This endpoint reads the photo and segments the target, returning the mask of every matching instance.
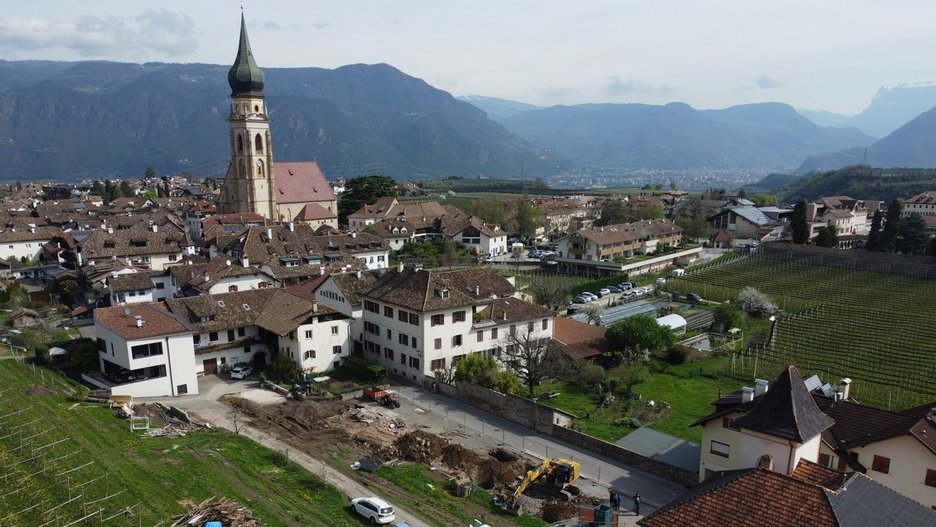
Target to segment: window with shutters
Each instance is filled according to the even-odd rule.
[[[933,487],[936,487],[936,470],[931,469],[927,469],[925,479],[925,485]]]
[[[883,473],[889,473],[890,459],[882,456],[874,455],[872,463],[872,470]]]

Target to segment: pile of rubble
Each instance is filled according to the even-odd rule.
[[[235,501],[223,498],[217,500],[211,498],[199,504],[187,501],[181,504],[188,509],[187,513],[175,519],[171,527],[200,527],[206,523],[212,521],[220,522],[224,527],[260,527],[260,522],[254,517],[250,511]]]
[[[426,464],[430,464],[441,457],[444,449],[447,445],[447,440],[437,435],[419,430],[417,430],[406,434],[397,439],[394,444],[398,452],[400,458],[409,461]]]

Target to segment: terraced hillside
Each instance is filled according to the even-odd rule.
[[[892,408],[903,408],[936,401],[936,280],[899,275],[800,263],[781,256],[757,254],[695,270],[667,284],[669,291],[695,292],[710,300],[722,301],[736,298],[741,287],[752,286],[769,295],[786,313],[774,322],[769,339],[751,347],[734,363],[752,375],[756,366],[758,377],[770,378],[788,364],[795,364],[804,375],[819,374],[824,381],[833,383],[846,376],[854,379],[851,394],[863,403]]]

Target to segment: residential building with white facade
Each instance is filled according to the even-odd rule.
[[[703,439],[700,468],[700,481],[719,471],[757,467],[764,454],[771,457],[773,470],[789,475],[802,459],[842,472],[860,472],[882,485],[928,507],[936,507],[936,412],[932,403],[902,411],[890,411],[862,405],[849,397],[851,379],[843,379],[836,388],[822,382],[816,376],[803,380],[792,366],[771,384],[759,379],[754,387],[723,397],[714,403],[716,411],[694,423],[703,426]]]
[[[389,271],[362,295],[364,332],[361,337],[365,358],[384,365],[392,372],[420,382],[454,366],[459,359],[473,353],[484,353],[498,358],[504,349],[527,337],[538,340],[551,338],[555,312],[514,297],[516,290],[510,281],[484,269],[467,269],[436,271],[398,267]]]
[[[94,385],[109,388],[112,394],[139,397],[173,396],[198,393],[197,374],[193,341],[194,328],[184,319],[150,304],[129,304],[124,306],[99,308],[95,310],[95,329],[97,338],[99,359],[99,371],[97,375],[83,375],[84,380]]]
[[[22,227],[11,227],[0,229],[0,258],[7,260],[35,260],[43,250],[43,246],[53,239],[62,235],[62,230],[56,227],[31,225]]]

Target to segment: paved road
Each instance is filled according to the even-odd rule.
[[[633,494],[638,491],[642,498],[641,512],[646,515],[685,490],[679,486],[622,464],[530,430],[458,401],[412,385],[392,386],[404,401],[402,407],[393,411],[404,419],[408,428],[418,428],[442,435],[471,448],[483,450],[501,446],[524,452],[535,458],[564,457],[581,462],[584,482],[577,485],[585,493],[606,500],[609,488],[614,488],[624,495],[624,504],[628,505]],[[233,430],[229,407],[218,400],[223,396],[259,386],[256,380],[235,381],[214,376],[199,379],[199,395],[154,399],[187,411],[198,421]],[[241,433],[268,447],[289,453],[289,457],[311,472],[317,474],[349,496],[372,495],[366,487],[331,468],[319,459],[302,452],[263,431],[241,424]],[[432,527],[411,512],[398,508],[398,519],[407,521],[414,527]],[[633,526],[640,517],[623,512],[619,526]]]
[[[198,422],[206,422],[214,426],[233,430],[233,424],[230,418],[230,408],[218,400],[223,396],[259,386],[256,380],[234,381],[214,376],[207,376],[199,379],[199,394],[183,397],[141,399],[140,402],[157,401],[186,410]],[[318,475],[350,497],[373,495],[373,491],[325,464],[324,462],[305,453],[265,432],[241,423],[240,433],[267,447],[288,453],[288,457],[311,472]],[[397,521],[406,521],[413,527],[435,527],[419,519],[414,513],[395,505]]]
[[[435,393],[418,386],[400,384],[393,387],[403,398],[420,407],[431,411],[449,422],[470,432],[463,435],[493,446],[503,444],[538,458],[551,457],[564,457],[573,459],[581,464],[584,477],[592,481],[592,485],[578,485],[584,492],[607,499],[607,489],[614,488],[626,497],[624,504],[636,493],[640,493],[642,500],[641,513],[647,514],[681,494],[685,489],[681,486],[633,468],[615,460],[605,457],[515,424],[455,399]]]

